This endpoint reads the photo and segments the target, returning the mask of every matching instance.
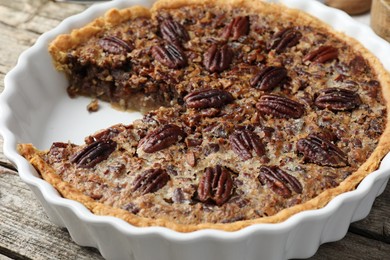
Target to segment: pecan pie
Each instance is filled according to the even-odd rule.
[[[301,211],[323,207],[336,195],[354,189],[365,176],[377,168],[380,161],[389,150],[387,112],[390,81],[387,73],[377,59],[358,43],[305,13],[274,4],[252,0],[160,0],[150,10],[140,7],[108,11],[105,16],[70,34],[58,36],[49,47],[57,69],[64,72],[69,80],[68,94],[73,97],[81,95],[109,102],[122,109],[136,109],[145,112],[142,119],[101,130],[85,138],[85,144],[54,142],[48,151],[39,151],[30,144],[22,144],[17,148],[35,167],[45,180],[51,183],[64,197],[81,202],[95,214],[117,216],[136,226],[162,226],[184,232],[210,228],[232,231],[257,223],[278,223]]]

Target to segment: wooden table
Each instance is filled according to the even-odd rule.
[[[66,229],[60,228],[51,223],[37,200],[27,186],[19,178],[16,170],[9,162],[0,150],[0,260],[11,259],[103,259],[96,249],[81,247],[72,241]],[[48,0],[0,0],[0,91],[4,88],[4,76],[16,64],[19,54],[33,44],[39,35],[54,27],[66,17],[84,10],[87,6],[74,4],[55,3]],[[326,244],[321,246],[316,254],[312,259],[390,259],[390,184],[384,193],[377,198],[370,214],[366,219],[352,224],[346,237],[340,241]],[[2,147],[2,139],[0,139],[0,147]]]

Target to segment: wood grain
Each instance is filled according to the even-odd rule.
[[[7,257],[8,256],[2,255],[0,252],[0,260],[11,260],[11,258]]]
[[[351,15],[356,15],[364,13],[369,11],[371,7],[371,0],[325,0],[325,3],[330,6],[336,8],[340,9],[346,12]]]
[[[382,260],[389,259],[390,253],[390,248],[389,244],[383,242],[372,240],[367,239],[363,237],[352,233],[348,233],[346,237],[340,241],[326,244],[322,245],[319,250],[312,259],[338,259],[342,260],[351,259],[361,260],[363,259],[378,260]],[[368,252],[367,248],[371,249]]]
[[[379,35],[386,40],[390,42],[390,0],[373,0],[372,6],[372,10],[371,15],[372,13],[371,25],[374,31]]]
[[[30,190],[19,178],[16,172],[10,171],[3,169],[0,175],[0,220],[0,253],[4,254],[12,258],[43,259],[101,259],[100,255],[95,249],[85,248],[79,246],[72,242],[70,237],[65,230],[55,226],[50,222],[39,203],[34,197]]]
[[[0,153],[0,260],[19,259],[25,260],[56,259],[60,260],[75,259],[103,259],[96,249],[81,247],[74,243],[66,230],[58,227],[51,223],[40,205],[26,184],[21,181],[15,170],[1,152]],[[32,45],[40,34],[56,26],[62,19],[86,9],[84,5],[57,3],[47,0],[0,0],[0,93],[4,87],[4,75],[15,66],[20,53]],[[352,224],[346,237],[340,241],[326,244],[321,246],[315,256],[309,259],[389,259],[390,251],[390,186],[388,186],[383,194],[377,198],[370,214],[366,219]],[[3,147],[3,141],[0,137],[0,151]]]

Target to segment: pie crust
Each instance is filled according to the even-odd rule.
[[[31,144],[18,144],[18,151],[35,167],[42,177],[57,189],[63,197],[80,202],[84,205],[93,213],[98,215],[113,216],[120,218],[135,226],[141,227],[154,226],[163,226],[181,232],[189,232],[202,229],[216,229],[228,231],[235,231],[257,223],[279,223],[302,211],[322,208],[337,195],[355,189],[362,179],[378,168],[380,161],[389,152],[390,144],[389,133],[390,129],[387,123],[390,114],[385,112],[383,121],[386,125],[383,129],[376,146],[369,156],[358,168],[335,187],[324,189],[321,193],[306,201],[285,208],[269,216],[264,215],[261,217],[222,223],[224,221],[214,222],[190,223],[178,223],[164,216],[151,218],[132,213],[127,210],[105,204],[83,192],[70,182],[63,180],[55,169],[45,160],[49,151],[40,151]],[[247,0],[232,0],[228,1],[218,0],[213,1],[195,0],[160,0],[149,10],[142,7],[133,7],[121,10],[109,10],[104,17],[99,18],[82,28],[73,31],[69,34],[58,36],[49,47],[49,51],[52,55],[57,69],[66,73],[71,73],[71,69],[66,65],[69,51],[88,42],[93,37],[109,30],[127,21],[139,18],[151,19],[161,10],[174,10],[182,8],[196,7],[200,6],[204,8],[215,7],[232,13],[235,9],[245,10],[251,14],[260,14],[264,16],[277,17],[281,20],[288,21],[294,25],[303,25],[326,32],[328,36],[343,42],[356,53],[363,57],[375,78],[380,83],[382,97],[386,111],[389,111],[389,98],[390,76],[377,59],[358,42],[340,32],[336,32],[327,25],[313,17],[301,11],[290,9],[280,5]],[[113,127],[123,128],[123,125]]]

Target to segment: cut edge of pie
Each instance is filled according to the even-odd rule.
[[[62,180],[56,173],[53,168],[42,159],[44,152],[37,149],[31,144],[19,144],[17,148],[20,154],[30,162],[46,181],[55,187],[63,197],[80,202],[96,215],[111,216],[117,217],[135,226],[140,227],[158,226],[165,227],[181,232],[190,232],[203,229],[215,229],[229,231],[236,231],[251,225],[261,223],[279,223],[302,211],[322,208],[336,196],[348,191],[354,190],[367,175],[377,169],[383,157],[390,151],[390,127],[388,123],[390,119],[390,113],[387,113],[386,126],[375,149],[367,160],[352,174],[343,181],[337,187],[326,190],[309,201],[284,209],[272,216],[227,223],[180,224],[164,219],[152,219],[141,217],[124,210],[105,205],[96,201],[75,188],[69,183]],[[71,34],[58,36],[48,49],[56,61],[62,61],[66,54],[66,50],[72,48],[85,41],[100,31],[135,17],[150,17],[154,10],[176,8],[190,5],[211,4],[209,0],[159,0],[150,10],[139,6],[119,10],[113,9],[107,12],[104,17],[95,20],[81,29],[73,30]],[[335,31],[328,26],[312,16],[301,11],[287,8],[278,5],[242,0],[218,0],[212,2],[218,6],[224,6],[224,8],[232,8],[237,7],[250,8],[253,12],[258,11],[262,13],[282,13],[299,23],[309,24],[314,27],[326,28],[329,34],[345,41],[364,57],[375,71],[381,86],[382,95],[386,103],[386,109],[390,112],[390,76],[378,59],[366,49],[356,40],[342,33]],[[60,70],[67,70],[59,63],[55,63],[56,68]]]

